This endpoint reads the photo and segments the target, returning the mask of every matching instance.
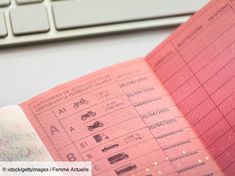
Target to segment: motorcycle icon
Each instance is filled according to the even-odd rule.
[[[97,128],[102,127],[105,125],[101,122],[97,121],[92,125],[87,126],[89,131],[92,131]]]
[[[81,115],[81,119],[84,121],[88,119],[87,118],[96,116],[96,112],[90,111],[89,111],[85,114]]]
[[[80,101],[74,103],[73,107],[75,108],[79,108],[79,106],[84,104],[88,104],[90,102],[87,100],[82,98]]]

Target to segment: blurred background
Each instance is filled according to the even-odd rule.
[[[187,1],[189,0],[79,0],[0,0],[0,107],[13,104],[18,104],[34,96],[55,86],[86,74],[111,65],[136,58],[143,57],[175,30],[177,26],[183,23],[196,11],[210,0]]]

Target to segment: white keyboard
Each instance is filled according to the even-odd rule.
[[[0,47],[23,44],[71,38],[110,33],[134,30],[139,29],[151,28],[181,24],[187,20],[190,16],[193,13],[207,3],[210,0],[0,0]]]

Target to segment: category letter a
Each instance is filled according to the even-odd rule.
[[[53,125],[50,126],[51,135],[53,135],[57,132],[61,132],[57,129],[59,128],[57,128]]]

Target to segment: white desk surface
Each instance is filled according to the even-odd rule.
[[[44,44],[0,50],[0,107],[13,104],[18,104],[34,96],[55,86],[86,74],[111,65],[117,63],[129,60],[133,58],[143,57],[168,36],[175,28],[170,28],[168,29],[160,29],[145,31],[120,34],[83,39],[79,39],[71,41]]]

